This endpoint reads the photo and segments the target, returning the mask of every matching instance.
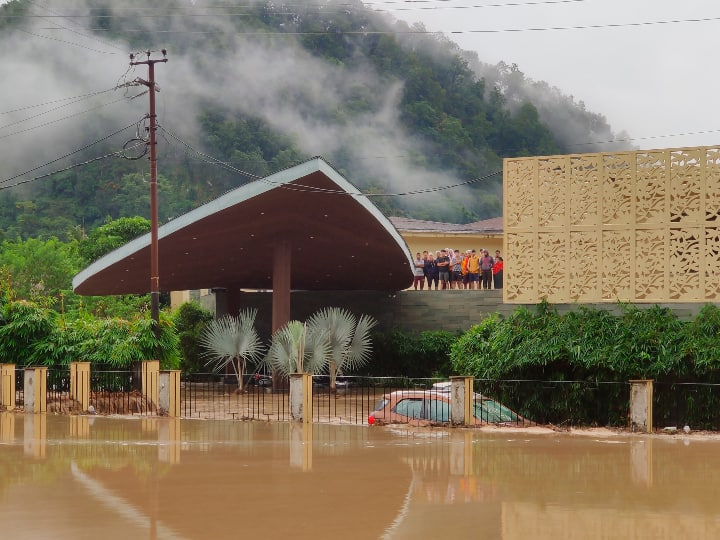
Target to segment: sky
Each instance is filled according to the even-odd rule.
[[[422,22],[428,30],[442,32],[463,49],[477,52],[480,61],[493,64],[503,61],[507,64],[516,63],[527,78],[545,81],[586,104],[587,109],[605,116],[616,134],[625,129],[634,139],[633,146],[644,149],[719,144],[720,126],[717,117],[719,72],[715,60],[720,28],[720,3],[716,0],[535,0],[448,0],[382,1],[372,0],[369,4],[407,22]],[[563,28],[612,25],[607,27],[532,31],[527,29]]]

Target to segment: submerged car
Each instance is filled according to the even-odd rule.
[[[368,425],[379,424],[406,423],[420,426],[445,423],[450,422],[451,397],[447,387],[437,387],[430,390],[403,390],[391,392],[384,395],[368,418]],[[489,424],[504,425],[517,424],[523,422],[523,418],[510,409],[488,397],[475,393],[473,411],[474,425],[485,425]]]

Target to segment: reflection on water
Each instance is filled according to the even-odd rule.
[[[50,538],[114,538],[215,539],[260,536],[267,538],[481,538],[485,539],[630,538],[720,538],[720,514],[715,492],[720,480],[720,441],[685,438],[626,436],[598,438],[565,434],[539,435],[509,431],[432,430],[416,432],[386,428],[227,421],[178,420],[163,418],[124,419],[81,416],[14,415],[3,412],[0,416],[0,538],[27,539]]]

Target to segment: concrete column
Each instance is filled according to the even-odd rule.
[[[9,411],[15,410],[16,405],[16,395],[15,372],[15,364],[0,364],[0,405],[4,406]]]
[[[454,376],[449,379],[451,379],[451,423],[454,425],[474,425],[474,419],[473,408],[474,394],[473,388],[474,384],[474,377]]]
[[[271,329],[273,333],[287,323],[290,319],[291,272],[291,245],[287,242],[283,241],[275,246],[273,259],[272,308],[272,327]]]
[[[653,403],[653,380],[630,380],[630,426],[633,431],[637,430],[652,433],[653,429]]]
[[[143,396],[149,403],[148,411],[152,410],[152,405],[158,406],[159,398],[159,361],[155,360],[150,360],[148,361],[143,361],[141,368],[141,391]]]
[[[167,413],[169,417],[175,418],[179,417],[181,413],[180,408],[180,370],[164,370],[159,372],[159,400],[158,404],[159,408]]]
[[[312,402],[312,375],[308,373],[296,373],[290,375],[290,415],[291,421],[298,422],[312,422],[312,415],[313,411]]]
[[[28,413],[43,413],[47,412],[47,367],[29,367],[24,369],[24,410]]]
[[[90,390],[90,362],[72,362],[70,365],[70,398],[74,400],[79,404],[81,412],[86,412],[89,406]]]

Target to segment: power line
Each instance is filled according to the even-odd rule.
[[[104,51],[76,43],[35,33],[21,28],[17,28],[18,31],[37,37],[71,45],[75,46],[95,52],[103,54],[116,54],[118,53]],[[55,30],[58,28],[49,28],[49,30]]]
[[[220,166],[226,170],[238,173],[249,178],[257,179],[261,179],[261,177],[245,171],[236,168],[227,163],[201,152],[193,147],[188,143],[179,138],[175,133],[163,126],[159,126],[162,132],[166,134],[184,146],[188,149],[202,158],[208,163]]]
[[[80,36],[102,44],[102,45],[116,49],[124,52],[124,50],[117,46],[111,43],[107,43],[100,40],[93,36],[89,36],[71,28],[68,28],[59,24],[60,23],[54,23],[59,27],[67,30],[76,34]],[[41,4],[37,2],[32,0],[27,0],[32,4],[51,13],[56,14],[57,12],[48,7]],[[49,17],[55,17],[68,18],[62,15],[52,15],[50,16],[40,16],[46,19]]]
[[[83,99],[92,97],[116,90],[116,88],[111,88],[105,90],[64,98],[62,98],[42,103],[34,105],[31,105],[3,112],[0,112],[0,116],[17,112],[21,112],[28,109],[37,108],[50,105],[64,101],[75,100],[79,101]]]
[[[20,177],[36,171],[61,160],[83,151],[95,145],[105,141],[127,130],[128,129],[137,125],[137,123],[133,123],[114,132],[104,137],[86,145],[78,149],[38,166],[23,172],[4,180],[0,181],[0,186],[8,183]],[[9,186],[0,187],[0,189],[6,189],[22,183],[33,181],[68,169],[63,169],[60,171],[55,171],[51,173]],[[69,168],[72,168],[79,165],[76,165]]]
[[[131,99],[138,96],[133,96],[129,98],[125,97],[103,104],[54,120],[32,127],[1,136],[0,135],[0,140],[14,136],[23,133],[44,127],[94,111],[127,99]]]

